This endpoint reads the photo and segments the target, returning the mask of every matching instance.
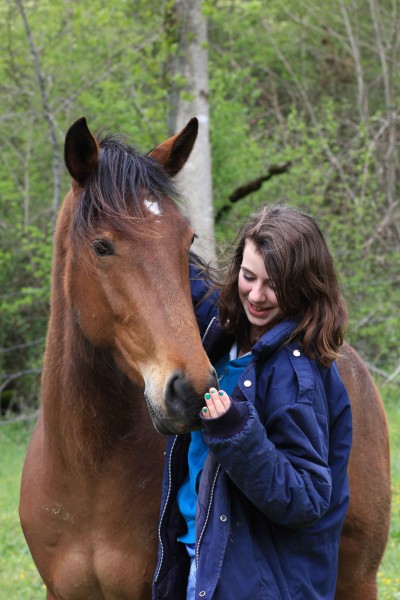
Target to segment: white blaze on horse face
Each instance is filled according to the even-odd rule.
[[[163,213],[158,202],[153,200],[145,199],[144,202],[145,207],[149,210],[148,211],[157,216],[159,216]]]

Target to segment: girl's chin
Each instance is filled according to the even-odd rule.
[[[252,326],[262,330],[265,332],[270,329],[280,321],[283,317],[282,312],[270,312],[267,316],[263,317],[255,317],[251,312],[247,311],[247,316],[248,320]]]
[[[263,329],[267,330],[270,326],[270,323],[274,321],[274,319],[270,318],[257,318],[250,314],[247,314],[248,321],[249,321],[252,326],[258,329]]]

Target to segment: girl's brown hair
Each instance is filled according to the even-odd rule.
[[[246,240],[251,240],[263,257],[266,270],[273,284],[279,304],[285,316],[296,316],[300,321],[291,338],[298,337],[307,356],[318,359],[322,365],[329,366],[338,354],[338,350],[342,343],[348,319],[346,305],[339,288],[337,272],[323,235],[317,224],[310,216],[287,206],[278,205],[270,207],[263,207],[253,214],[240,233],[231,264],[221,285],[221,291],[219,299],[220,317],[224,326],[235,334],[239,347],[248,348],[248,324],[238,293],[238,279]]]

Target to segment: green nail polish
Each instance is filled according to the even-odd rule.
[[[204,397],[205,397],[206,400],[210,400],[211,398],[211,397],[210,393],[206,393]]]
[[[210,392],[212,393],[216,393],[216,389],[212,388],[211,388]]]
[[[208,410],[207,407],[205,407],[202,409],[205,414]]]
[[[224,392],[220,390],[219,392],[219,396],[223,396],[224,394]]]

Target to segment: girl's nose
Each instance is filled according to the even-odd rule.
[[[252,289],[249,294],[249,300],[256,303],[261,302],[265,300],[265,294],[263,289],[261,285],[254,285]]]

